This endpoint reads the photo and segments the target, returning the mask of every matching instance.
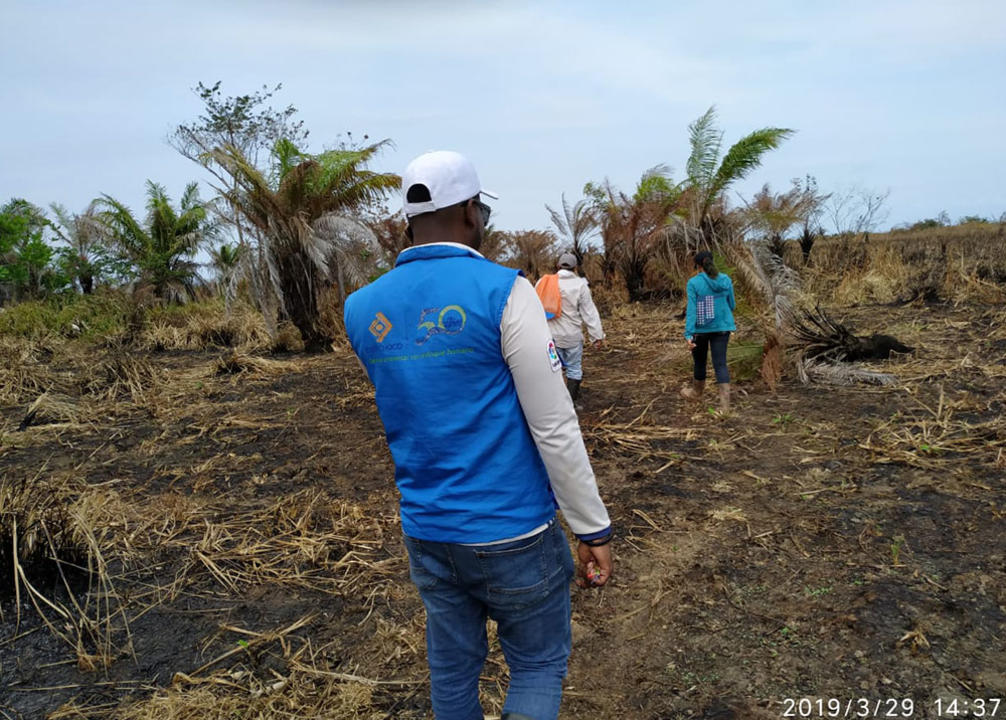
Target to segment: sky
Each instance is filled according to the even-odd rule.
[[[103,192],[141,212],[147,178],[165,185],[176,200],[187,182],[199,179],[210,197],[206,172],[171,148],[165,139],[178,124],[195,121],[203,108],[192,88],[220,81],[224,95],[238,95],[282,83],[273,106],[294,105],[310,134],[308,150],[316,153],[335,145],[344,133],[394,142],[371,164],[373,169],[400,173],[411,158],[431,149],[456,149],[474,161],[484,186],[501,195],[493,204],[495,227],[505,230],[548,228],[547,205],[580,199],[585,182],[607,180],[630,193],[644,170],[665,163],[679,181],[688,155],[688,124],[715,104],[726,147],[758,127],[785,127],[798,131],[729,194],[737,206],[768,182],[775,191],[786,190],[792,179],[813,174],[823,192],[888,191],[886,227],[938,215],[1000,217],[1006,207],[1006,4],[996,0],[796,2],[579,2],[269,0],[166,1],[0,0],[0,202],[19,196],[45,208],[55,201],[78,213]]]

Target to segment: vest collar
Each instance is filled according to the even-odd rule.
[[[485,258],[479,252],[467,246],[458,243],[448,242],[439,242],[414,246],[407,248],[400,253],[395,263],[396,267],[405,263],[420,260],[467,256],[481,259]]]

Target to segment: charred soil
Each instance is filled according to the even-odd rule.
[[[734,413],[724,417],[712,412],[713,394],[697,405],[679,397],[690,362],[668,305],[632,305],[607,318],[608,348],[586,354],[580,424],[617,532],[615,578],[599,592],[573,589],[574,641],[562,718],[781,718],[785,698],[912,698],[918,717],[935,717],[933,700],[954,697],[1006,697],[1006,423],[1003,418],[1006,371],[1006,312],[1001,307],[877,306],[832,311],[862,332],[889,333],[915,348],[915,355],[869,365],[899,378],[891,386],[807,387],[788,379],[773,393],[750,381],[735,382]],[[0,718],[430,717],[421,603],[408,578],[390,460],[369,386],[352,354],[249,358],[210,352],[144,354],[142,370],[108,372],[112,359],[93,347],[60,346],[29,356],[30,373],[52,380],[73,416],[39,416],[19,432],[27,402],[4,406],[0,471],[6,482],[41,476],[59,482],[74,521],[87,528],[95,580],[37,588],[74,617],[32,605],[22,589],[18,608],[9,578],[0,582]],[[495,641],[481,683],[487,716],[500,715],[506,668]],[[88,377],[115,385],[117,372],[135,380],[120,392],[95,393]]]

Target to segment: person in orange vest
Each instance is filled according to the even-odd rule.
[[[577,260],[573,253],[565,252],[558,259],[558,282],[561,298],[561,313],[548,320],[548,326],[554,340],[558,354],[566,370],[567,388],[574,402],[578,402],[583,375],[582,362],[584,344],[582,327],[586,325],[589,338],[595,349],[601,349],[605,336],[598,311],[593,301],[587,280],[576,274]],[[537,289],[542,285],[544,278],[538,281]]]

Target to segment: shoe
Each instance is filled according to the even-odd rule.
[[[581,379],[571,379],[567,378],[567,388],[571,398],[575,404],[578,401],[580,392]]]
[[[680,392],[681,396],[689,400],[698,401],[702,396],[705,385],[705,381],[693,380],[690,386],[685,386]]]
[[[724,415],[730,413],[731,401],[731,387],[729,383],[718,383],[719,403],[719,412]]]

